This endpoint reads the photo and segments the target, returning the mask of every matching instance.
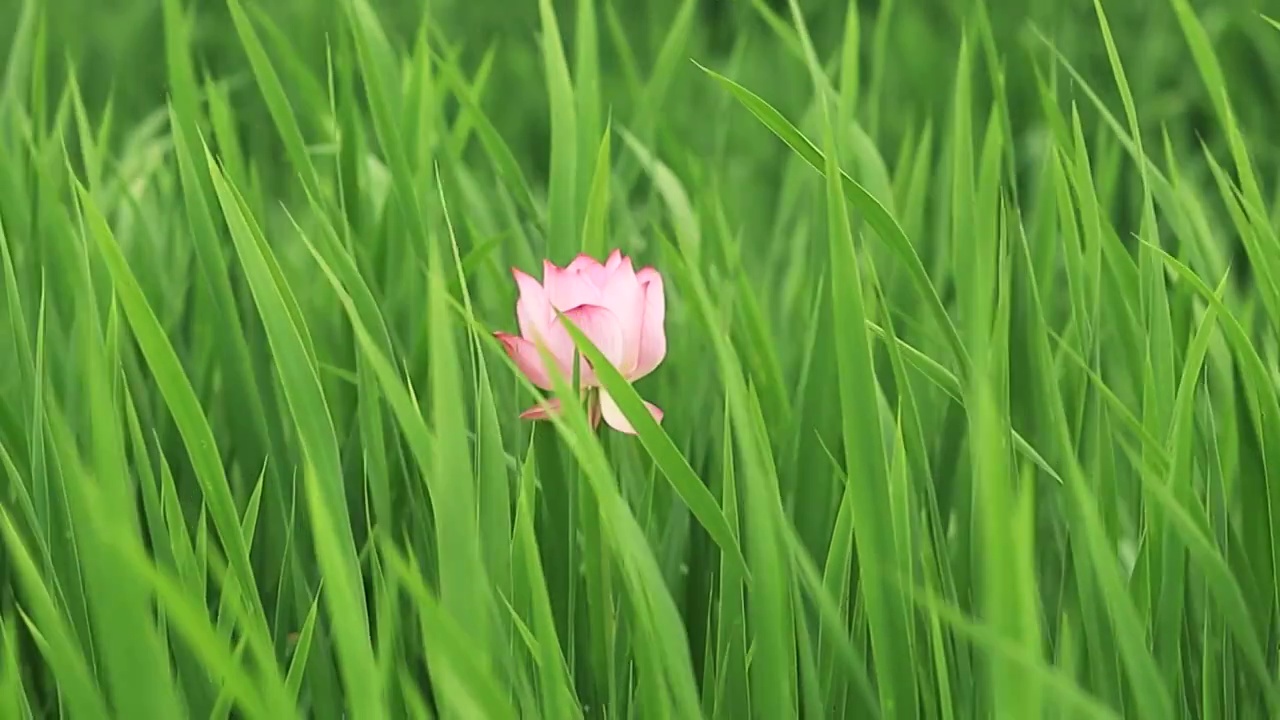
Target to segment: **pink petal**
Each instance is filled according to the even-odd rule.
[[[651,266],[646,266],[637,271],[636,272],[637,279],[643,284],[648,283],[656,279],[661,283],[661,275],[656,269]]]
[[[519,417],[525,420],[547,420],[553,415],[559,414],[562,410],[562,403],[560,399],[556,398],[550,398],[539,403],[522,412]]]
[[[628,434],[636,434],[635,430],[611,396],[602,389],[600,393],[600,399],[601,413],[605,422],[614,429],[620,432]],[[661,423],[664,414],[662,410],[648,401],[643,402],[656,422]]]
[[[596,259],[585,253],[580,253],[568,264],[567,269],[574,271],[580,272],[594,266],[599,266],[600,264]]]
[[[625,376],[630,377],[637,367],[641,345],[643,317],[645,313],[646,289],[638,280],[629,258],[624,258],[613,271],[602,291],[601,304],[610,309],[618,317],[621,327],[623,339],[623,353],[619,367]]]
[[[501,332],[493,333],[503,344],[505,350],[523,374],[533,383],[540,388],[548,390],[552,388],[551,381],[541,357],[535,345],[526,339]]]
[[[665,357],[667,349],[665,330],[665,300],[663,279],[657,271],[647,266],[635,274],[645,289],[645,306],[639,334],[637,363],[629,379],[634,380],[644,377],[660,364]]]
[[[623,259],[620,249],[614,249],[607,258],[604,265],[605,269],[612,271],[620,265]]]
[[[544,261],[544,286],[549,303],[562,312],[584,304],[599,304],[600,289],[588,276],[573,267],[559,268],[549,261]]]
[[[588,304],[579,306],[563,313],[589,339],[611,364],[618,368],[624,349],[621,325],[616,315],[609,309],[601,306]],[[558,318],[552,323],[550,346],[560,366],[567,369],[566,378],[571,378],[576,349],[565,325]],[[582,362],[581,379],[584,386],[596,386],[598,382],[589,362]]]
[[[519,290],[516,310],[521,335],[531,340],[546,333],[553,315],[544,288],[536,279],[514,267],[511,271]]]
[[[608,281],[609,276],[609,272],[604,266],[596,264],[580,272],[581,277],[582,277],[599,289],[604,287]]]
[[[607,268],[589,255],[581,253],[568,266],[568,270],[578,273],[579,277],[593,284],[597,289],[603,288],[608,278]]]

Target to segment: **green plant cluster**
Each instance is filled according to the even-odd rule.
[[[0,10],[0,718],[924,718],[1280,718],[1280,24],[1261,0],[648,0],[334,0],[13,0]],[[516,330],[514,267],[539,277],[543,264],[619,249],[663,274],[668,356],[635,387],[604,365],[599,378],[638,433],[594,429],[583,407],[534,423],[517,416],[539,396],[492,335]],[[575,331],[582,355],[601,367],[602,352]],[[640,398],[666,411],[656,423]]]

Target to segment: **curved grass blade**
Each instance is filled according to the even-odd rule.
[[[529,213],[537,215],[539,208],[534,199],[528,182],[511,148],[482,109],[478,97],[454,62],[432,49],[432,54],[445,82],[449,85],[470,122],[474,125],[482,146],[499,176],[506,184],[514,199]]]
[[[426,317],[430,332],[429,391],[433,400],[432,417],[438,442],[431,473],[450,482],[441,482],[431,501],[436,513],[437,542],[444,548],[439,560],[441,578],[440,593],[443,606],[468,636],[472,644],[487,655],[497,650],[495,622],[498,616],[482,545],[479,496],[483,489],[479,488],[470,455],[472,451],[464,422],[469,414],[462,397],[463,376],[455,341],[446,292],[445,261],[436,242],[428,250],[427,298]],[[508,503],[503,487],[489,493],[495,502]],[[510,525],[497,530],[509,538]],[[470,300],[464,285],[464,299]]]
[[[327,549],[317,555],[331,591],[325,595],[333,619],[341,670],[348,689],[347,703],[351,713],[381,715],[385,699],[381,697],[374,654],[370,642],[368,614],[342,480],[343,474],[334,427],[317,372],[307,347],[305,325],[291,314],[286,297],[289,291],[282,278],[273,271],[272,253],[252,218],[246,215],[237,192],[230,186],[206,146],[206,157],[209,170],[254,300],[265,327],[283,392],[309,466],[314,468],[308,492],[323,492],[324,501],[312,501],[324,507],[327,516],[313,515],[313,538]]]
[[[424,635],[432,640],[424,648],[432,661],[432,674],[442,696],[447,699],[447,709],[455,711],[444,713],[446,717],[479,718],[498,720],[518,718],[518,714],[508,701],[508,696],[488,670],[488,657],[477,652],[470,639],[427,586],[415,568],[417,563],[385,542],[379,549],[390,573],[399,578],[399,585],[414,603]]]
[[[259,596],[252,590],[256,585],[241,527],[241,521],[231,494],[215,437],[192,386],[175,351],[143,293],[108,225],[91,197],[80,187],[81,199],[89,230],[110,273],[116,295],[160,392],[173,416],[190,457],[195,475],[217,535],[229,557],[233,573],[244,592],[244,601],[252,637],[269,638],[267,621]],[[278,669],[268,649],[255,643],[255,658],[267,667]]]
[[[41,649],[59,684],[63,697],[76,716],[92,720],[107,720],[111,715],[71,629],[67,625],[47,587],[40,571],[24,544],[4,506],[0,504],[0,532],[21,586],[25,591],[26,605],[33,619],[30,623],[33,633],[42,639]]]
[[[791,15],[805,53],[814,94],[821,110],[825,155],[813,148],[821,159],[826,192],[828,255],[832,273],[831,294],[833,326],[837,328],[854,328],[853,332],[837,333],[835,340],[838,402],[847,476],[842,503],[855,507],[852,528],[858,551],[859,590],[864,601],[874,661],[880,670],[879,697],[881,709],[889,716],[915,717],[920,708],[913,625],[909,603],[899,592],[875,581],[878,574],[911,574],[911,559],[906,548],[898,545],[898,536],[909,519],[896,515],[890,492],[890,470],[880,418],[861,407],[880,392],[868,330],[863,278],[845,199],[879,208],[903,241],[902,248],[912,250],[906,257],[918,259],[900,229],[869,193],[861,203],[848,196],[850,186],[859,187],[840,171],[836,129],[849,119],[835,117],[827,93],[829,87],[796,0],[790,0]],[[967,365],[959,338],[952,350]]]
[[[522,567],[531,605],[533,632],[537,641],[531,640],[530,649],[536,655],[545,717],[566,718],[580,718],[582,714],[574,701],[572,684],[563,655],[547,590],[547,584],[533,526],[535,479],[534,447],[531,443],[529,453],[523,463],[519,482],[513,551],[518,552],[516,565]]]
[[[168,626],[184,639],[195,655],[210,673],[217,669],[222,690],[228,697],[239,701],[242,710],[251,717],[262,718],[278,717],[280,713],[290,713],[294,709],[284,693],[284,684],[278,675],[266,679],[267,688],[256,687],[253,681],[254,674],[237,658],[241,653],[226,646],[227,638],[214,628],[201,605],[186,587],[149,561],[136,541],[129,538],[117,538],[113,542],[124,561],[121,566],[132,581],[149,586],[168,621]],[[99,518],[102,530],[109,531],[110,518]]]
[[[317,197],[321,197],[319,176],[309,154],[296,116],[289,102],[282,83],[262,43],[245,12],[240,0],[227,0],[227,5],[234,27],[247,54],[253,74],[285,147],[287,155],[307,189]]]
[[[579,350],[591,365],[604,388],[616,402],[626,418],[632,425],[645,448],[679,495],[719,547],[736,564],[736,569],[749,579],[746,560],[724,515],[710,491],[697,475],[671,439],[649,412],[640,396],[631,385],[570,319],[557,312]]]
[[[1209,305],[1191,342],[1174,409],[1174,421],[1170,431],[1169,446],[1187,449],[1179,454],[1170,470],[1172,476],[1167,485],[1145,474],[1141,475],[1145,490],[1163,507],[1163,520],[1172,521],[1171,529],[1186,546],[1193,564],[1205,574],[1210,593],[1218,603],[1225,623],[1240,644],[1249,665],[1257,675],[1273,715],[1280,711],[1280,695],[1268,670],[1264,650],[1259,638],[1263,636],[1250,622],[1248,605],[1243,592],[1233,573],[1206,533],[1211,527],[1210,519],[1194,497],[1178,498],[1175,488],[1180,488],[1184,496],[1192,492],[1190,447],[1196,382],[1202,370],[1218,315],[1218,306]],[[1214,295],[1220,298],[1227,279],[1225,275]]]
[[[844,197],[858,209],[877,234],[905,264],[917,289],[928,303],[933,320],[944,335],[956,360],[966,368],[968,364],[968,356],[955,326],[952,322],[918,254],[902,229],[879,201],[868,191],[847,174],[840,171],[841,186]],[[761,98],[737,83],[699,64],[701,69],[724,86],[769,129],[819,172],[826,174],[826,159],[823,153],[780,113]]]
[[[1050,707],[1056,702],[1061,707],[1074,709],[1082,717],[1093,718],[1099,720],[1121,720],[1122,715],[1084,692],[1070,677],[1066,677],[1061,670],[1047,665],[1042,659],[1028,656],[1024,648],[1000,636],[990,629],[968,617],[924,588],[915,588],[910,593],[918,605],[943,621],[959,634],[967,637],[976,645],[1010,663],[1016,665],[1041,684]]]

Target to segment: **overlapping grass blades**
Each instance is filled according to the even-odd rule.
[[[1280,322],[1279,157],[1270,143],[1280,62],[1270,17],[1182,0],[1095,2],[1088,13],[996,0],[939,9],[910,3],[652,1],[449,5],[349,0],[333,5],[122,0],[111,17],[71,0],[0,9],[6,44],[0,111],[0,713],[7,717],[901,717],[944,720],[973,717],[1269,717],[1280,713],[1275,654],[1280,604],[1280,387],[1276,370]],[[593,427],[571,376],[536,388],[492,335],[517,326],[511,266],[537,275],[543,261],[619,250],[665,276],[668,358],[634,386],[569,322],[571,338],[637,433]],[[516,416],[548,393],[564,401],[564,413],[534,424]]]

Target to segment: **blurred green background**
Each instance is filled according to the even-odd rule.
[[[860,109],[863,123],[889,163],[902,143],[915,139],[926,117],[941,117],[951,99],[952,67],[964,24],[985,9],[993,30],[995,50],[1005,58],[1010,116],[1020,151],[1044,137],[1036,81],[1054,70],[1046,39],[1061,51],[1118,114],[1120,110],[1091,0],[869,0],[860,3],[863,61],[882,55],[889,61],[866,68],[876,105]],[[694,25],[682,57],[719,70],[732,62],[734,78],[792,118],[809,107],[810,97],[798,48],[780,40],[770,23],[789,24],[785,3],[774,0],[650,0],[625,2],[601,3],[601,77],[603,102],[622,126],[634,121],[637,96],[628,83],[643,83],[662,52],[662,42],[686,4]],[[549,151],[547,94],[539,61],[537,3],[532,0],[373,1],[391,41],[404,49],[424,30],[452,45],[470,72],[492,51],[493,64],[484,99],[485,109],[532,179],[545,178]],[[57,0],[48,3],[49,107],[56,105],[67,61],[73,63],[91,114],[113,101],[117,128],[125,130],[165,109],[165,74],[161,6],[159,0]],[[1202,140],[1218,151],[1222,142],[1209,101],[1168,3],[1155,0],[1104,0],[1107,14],[1144,124],[1154,133],[1167,128],[1175,144]],[[738,212],[766,214],[775,195],[770,186],[788,152],[742,113],[708,113],[707,102],[722,102],[691,62],[678,62],[664,105],[660,135],[652,139],[659,156],[672,146],[706,156],[727,122],[735,170],[762,182],[740,184],[727,200]],[[1280,107],[1280,44],[1258,14],[1268,12],[1267,0],[1200,0],[1194,3],[1230,81],[1235,108],[1260,167],[1271,166],[1280,147],[1267,141]],[[264,109],[223,1],[193,1],[195,55],[220,80],[228,82],[251,153],[276,152],[287,166]],[[340,5],[312,0],[274,0],[246,4],[283,33],[263,38],[269,47],[285,40],[308,68],[325,65],[326,41],[343,33]],[[845,1],[805,0],[802,5],[820,55],[831,61],[842,31]],[[555,2],[567,48],[573,48],[575,2]],[[0,28],[16,28],[22,2],[5,0]],[[987,84],[978,83],[974,108],[985,108]],[[1088,128],[1097,119],[1086,101],[1080,110]],[[5,57],[16,38],[5,32]]]

